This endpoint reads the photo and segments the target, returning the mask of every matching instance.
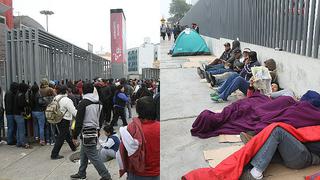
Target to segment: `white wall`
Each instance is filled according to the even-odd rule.
[[[154,48],[155,48],[153,44],[146,44],[139,47],[139,56],[138,61],[139,74],[142,74],[142,68],[151,68],[153,67],[154,57]]]
[[[276,61],[277,65],[277,71],[280,87],[293,90],[297,96],[301,96],[308,90],[314,90],[320,93],[320,59],[316,59],[287,52],[283,51],[276,51],[273,49],[262,46],[255,45],[247,43],[241,42],[241,50],[247,47],[252,50],[257,52],[259,61],[263,63],[266,59],[272,58]],[[215,56],[219,57],[224,50],[223,44],[226,42],[232,43],[233,40],[225,39],[216,39],[203,36],[208,45],[211,51]]]

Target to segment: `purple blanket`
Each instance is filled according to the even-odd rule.
[[[201,138],[207,138],[220,135],[221,134],[239,134],[240,132],[253,131],[257,133],[270,124],[274,122],[284,122],[293,126],[296,128],[315,125],[320,125],[320,110],[308,102],[296,102],[293,98],[284,96],[271,101],[267,96],[265,96],[259,93],[255,93],[253,96],[238,101],[224,108],[221,113],[217,113],[207,110],[203,111],[196,119],[192,126],[191,132],[192,136],[197,136]]]

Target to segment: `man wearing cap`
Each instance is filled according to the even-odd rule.
[[[222,55],[221,55],[219,59],[224,60],[228,60],[231,56],[231,47],[230,42],[229,44],[228,42],[224,44],[225,50]]]

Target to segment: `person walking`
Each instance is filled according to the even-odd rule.
[[[76,116],[76,120],[75,129],[73,132],[73,140],[74,144],[78,144],[77,138],[81,133],[81,138],[82,144],[81,142],[80,157],[80,166],[78,171],[76,174],[69,176],[73,179],[86,179],[86,171],[88,164],[88,159],[93,164],[95,168],[98,172],[101,177],[101,180],[111,180],[111,176],[110,174],[101,160],[98,151],[96,147],[97,140],[99,127],[99,121],[102,109],[102,106],[99,101],[99,97],[93,93],[95,87],[90,83],[84,83],[83,86],[83,99],[80,103],[78,107],[78,111]]]
[[[127,124],[125,112],[126,103],[128,102],[128,98],[124,92],[124,87],[121,85],[119,85],[115,88],[117,88],[115,95],[113,99],[114,103],[114,113],[112,121],[110,125],[113,126],[117,125],[118,118],[121,117],[123,124],[123,126],[126,126]]]
[[[163,40],[165,40],[167,29],[166,31],[166,27],[165,24],[162,24],[160,28],[161,38],[162,36]]]
[[[72,151],[76,151],[76,147],[72,140],[70,132],[70,121],[72,121],[73,116],[75,117],[77,113],[77,111],[71,99],[67,97],[67,86],[63,85],[58,85],[56,90],[57,90],[58,95],[54,98],[54,101],[58,101],[60,107],[60,111],[65,114],[64,115],[63,119],[58,123],[57,124],[57,128],[58,134],[56,138],[56,141],[52,150],[51,154],[51,158],[52,160],[64,158],[63,156],[59,155],[59,153],[64,142],[64,140],[66,140],[70,147]]]

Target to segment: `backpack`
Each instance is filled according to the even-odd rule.
[[[67,111],[63,113],[61,112],[59,103],[61,99],[65,97],[66,96],[61,96],[60,98],[56,99],[53,100],[47,107],[45,111],[45,115],[47,119],[48,122],[52,124],[56,124],[60,122],[63,118]]]

